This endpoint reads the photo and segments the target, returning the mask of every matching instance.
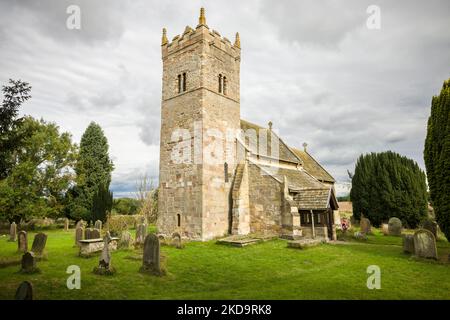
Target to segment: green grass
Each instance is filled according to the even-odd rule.
[[[243,248],[219,245],[214,242],[189,242],[184,249],[163,246],[161,250],[167,272],[165,277],[157,277],[139,273],[141,252],[133,250],[120,250],[112,252],[112,263],[117,272],[112,276],[99,276],[91,272],[98,263],[98,257],[82,258],[77,256],[78,251],[74,246],[74,231],[49,230],[47,245],[48,258],[37,263],[42,273],[29,275],[18,273],[20,266],[16,265],[0,268],[0,299],[12,299],[20,281],[28,280],[33,283],[36,299],[450,299],[450,264],[423,260],[418,260],[402,253],[401,238],[381,236],[378,232],[369,237],[368,243],[352,242],[342,245],[327,244],[305,250],[287,248],[285,240],[274,240]],[[381,269],[381,290],[370,290],[366,288],[367,275],[366,270],[369,265],[378,265]],[[66,270],[69,265],[78,265],[81,269],[81,290],[69,290],[66,286],[67,277]],[[17,244],[9,242],[5,236],[0,238],[0,261],[21,257],[17,252]],[[447,242],[439,241],[439,255],[448,255],[450,247]],[[35,234],[31,233],[29,237],[29,247]]]

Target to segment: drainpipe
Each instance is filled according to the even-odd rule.
[[[314,240],[315,238],[315,232],[314,219],[313,210],[310,210],[312,221],[312,236]]]

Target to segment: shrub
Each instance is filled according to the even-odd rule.
[[[106,223],[105,226],[106,229],[109,230],[112,236],[119,236],[122,232],[131,228],[134,228],[136,223],[139,216],[137,215],[109,215]]]

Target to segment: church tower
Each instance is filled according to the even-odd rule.
[[[238,33],[233,43],[207,26],[203,7],[200,12],[199,22],[195,29],[187,26],[182,34],[175,36],[170,43],[164,28],[162,38],[162,52],[163,68],[160,149],[160,160],[158,206],[159,214],[157,226],[160,233],[170,235],[175,232],[192,239],[206,240],[228,234],[230,211],[230,192],[236,160],[235,136],[240,127],[240,42]]]

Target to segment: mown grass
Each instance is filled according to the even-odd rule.
[[[383,237],[378,232],[369,237],[368,243],[350,242],[344,245],[327,244],[305,250],[287,248],[285,240],[274,240],[243,248],[218,245],[214,241],[187,243],[184,249],[163,246],[161,250],[167,272],[165,277],[157,277],[139,273],[141,252],[137,250],[120,250],[112,252],[112,262],[118,273],[107,277],[93,274],[92,270],[98,263],[98,257],[86,258],[77,257],[78,250],[74,246],[74,231],[49,230],[47,245],[48,258],[37,263],[42,273],[29,275],[18,273],[20,266],[16,265],[0,268],[0,299],[12,299],[20,281],[28,280],[33,283],[36,299],[450,299],[450,265],[446,263],[414,259],[402,252],[400,237]],[[66,282],[68,275],[65,271],[69,265],[78,265],[81,269],[81,290],[67,290]],[[381,269],[381,290],[369,290],[366,285],[368,275],[365,271],[369,265],[378,265]],[[20,258],[16,243],[8,242],[6,237],[0,237],[0,259]],[[439,254],[448,255],[450,248],[447,242],[439,241]],[[31,233],[29,237],[29,247],[35,234]]]

